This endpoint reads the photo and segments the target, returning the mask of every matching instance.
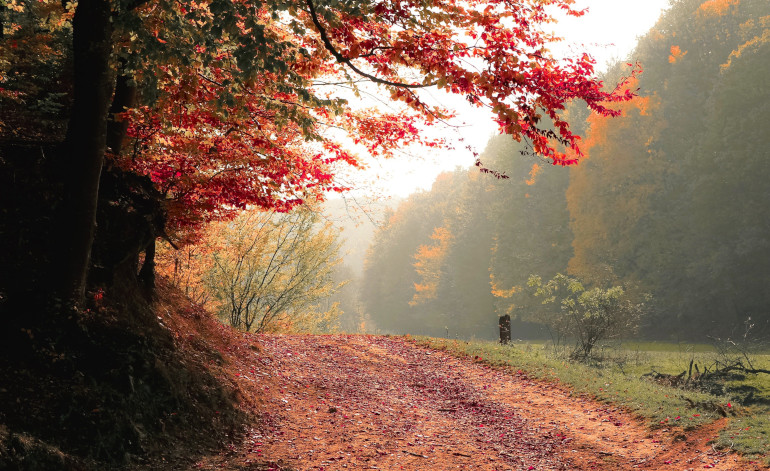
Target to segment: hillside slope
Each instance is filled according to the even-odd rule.
[[[239,362],[256,348],[248,336],[227,328],[160,279],[156,299],[151,307],[134,293],[124,293],[119,299],[105,300],[99,308],[52,325],[29,329],[27,342],[0,356],[0,469],[186,469],[202,456],[224,449],[231,439],[258,421],[259,397],[255,389],[244,391],[249,385],[237,382],[238,372],[246,367]]]

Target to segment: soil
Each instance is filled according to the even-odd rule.
[[[758,470],[767,468],[713,448],[710,444],[726,418],[687,433],[673,428],[652,431],[630,414],[602,403],[570,395],[567,389],[530,378],[522,372],[511,374],[470,359],[460,359],[443,352],[426,349],[402,338],[366,336],[289,336],[268,335],[251,337],[259,344],[237,360],[248,371],[238,376],[244,394],[258,395],[263,423],[229,446],[225,453],[200,459],[195,466],[202,469],[341,470],[439,470],[462,469],[487,470],[601,470],[634,469],[659,470]]]

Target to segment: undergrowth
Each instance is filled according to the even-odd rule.
[[[566,388],[572,395],[589,397],[624,408],[640,418],[651,428],[666,428],[692,430],[727,415],[729,423],[714,440],[714,446],[730,449],[750,457],[760,457],[770,463],[770,378],[754,375],[734,375],[713,386],[709,391],[686,390],[663,385],[646,379],[641,376],[652,371],[672,375],[680,374],[691,362],[707,364],[714,352],[706,346],[669,346],[668,350],[658,345],[645,348],[645,343],[610,348],[602,352],[603,359],[589,364],[570,362],[541,344],[519,344],[501,345],[493,342],[456,340],[424,337],[415,337],[414,341],[419,345],[447,352],[460,357],[469,357],[493,366],[514,371],[522,371],[536,379],[554,382],[557,386]],[[769,362],[770,356],[761,356],[760,361]]]
[[[70,319],[44,325],[37,324],[25,329],[27,341],[0,356],[0,469],[24,470],[187,469],[201,457],[220,450],[239,433],[244,424],[254,422],[254,416],[239,405],[239,391],[227,381],[227,359],[221,354],[228,340],[220,337],[219,324],[185,300],[182,295],[161,282],[156,303],[148,304],[129,291],[97,310],[83,312]]]

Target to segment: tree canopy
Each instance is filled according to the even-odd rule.
[[[770,70],[770,5],[765,1],[683,0],[675,3],[640,41],[634,53],[646,71],[638,79],[639,97],[623,105],[623,116],[609,123],[599,116],[591,117],[585,143],[587,158],[571,171],[568,197],[575,255],[569,263],[569,272],[587,280],[635,285],[655,295],[655,315],[645,330],[651,335],[691,337],[722,334],[750,317],[764,326],[770,301],[766,287],[770,276],[766,210],[770,202],[767,186],[770,169],[767,156],[768,134],[757,123],[767,122],[770,91],[766,77]]]
[[[53,155],[61,167],[62,203],[58,225],[62,240],[48,256],[62,274],[57,293],[82,301],[99,209],[99,196],[127,186],[133,192],[141,184],[127,182],[126,173],[148,177],[152,185],[140,192],[159,202],[163,217],[147,215],[153,222],[137,245],[140,251],[149,246],[146,240],[162,236],[179,241],[204,221],[228,217],[234,209],[256,206],[284,210],[329,190],[344,190],[334,179],[334,164],[358,165],[356,149],[383,157],[404,144],[441,145],[420,135],[418,126],[448,119],[450,112],[425,101],[419,91],[432,86],[463,97],[472,105],[489,108],[504,132],[527,141],[533,150],[560,164],[571,164],[580,153],[578,137],[571,131],[563,111],[572,100],[582,100],[599,115],[617,115],[611,104],[630,99],[633,93],[622,88],[606,88],[594,74],[594,62],[587,54],[556,60],[547,49],[554,38],[543,30],[556,10],[579,16],[571,0],[404,1],[207,1],[83,0],[66,4],[49,0],[31,3],[9,0],[2,9],[2,48],[0,63],[2,109],[0,127],[17,139],[39,141],[44,138],[62,143]],[[355,109],[340,90],[355,94],[374,84],[386,98],[401,104],[395,112]],[[113,189],[99,188],[106,156]],[[50,124],[42,137],[41,123]],[[569,156],[559,146],[573,149]]]

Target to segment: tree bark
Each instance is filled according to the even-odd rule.
[[[120,67],[120,72],[115,83],[115,87],[114,96],[109,109],[108,118],[106,142],[107,151],[115,155],[119,155],[122,151],[123,143],[126,137],[128,126],[128,122],[117,118],[116,114],[122,112],[135,106],[137,93],[137,88],[132,82],[132,77],[126,74],[127,62],[124,58],[119,61]]]
[[[156,240],[153,238],[145,250],[145,255],[143,264],[138,275],[140,282],[148,295],[153,295],[155,288],[155,270]]]
[[[65,178],[65,205],[57,255],[60,263],[59,272],[58,295],[63,299],[82,306],[85,296],[86,279],[94,237],[99,184],[106,146],[108,110],[114,86],[111,63],[113,26],[110,20],[111,12],[109,0],[79,0],[73,20],[74,102],[66,139],[64,166],[68,172]]]
[[[5,14],[7,7],[4,5],[0,5],[0,39],[4,39],[4,30],[5,18]]]

